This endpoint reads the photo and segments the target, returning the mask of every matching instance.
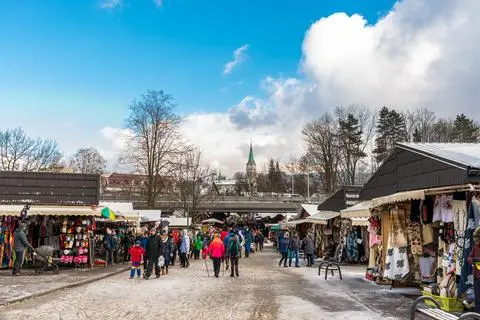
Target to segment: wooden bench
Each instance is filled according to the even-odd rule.
[[[440,305],[433,297],[423,296],[416,299],[413,304],[411,308],[410,320],[415,320],[415,316],[417,312],[421,313],[428,316],[433,319],[442,320],[455,320],[476,319],[480,319],[480,314],[472,312],[462,314],[460,317],[444,311],[440,309]],[[419,305],[427,301],[432,302],[436,307],[417,308]]]
[[[318,271],[318,275],[320,276],[321,274],[321,270],[325,270],[325,280],[327,280],[328,276],[328,272],[330,271],[332,276],[334,276],[334,272],[337,271],[338,271],[340,279],[341,280],[343,280],[340,266],[338,263],[330,261],[324,261],[320,263]]]

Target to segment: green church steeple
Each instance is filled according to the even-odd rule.
[[[252,142],[250,144],[250,148],[248,160],[247,164],[255,164],[254,157],[253,153]]]

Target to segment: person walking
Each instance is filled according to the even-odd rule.
[[[179,232],[175,231],[170,234],[170,237],[172,241],[172,248],[171,261],[171,265],[174,266],[177,255],[177,254],[179,251],[179,238],[178,233]]]
[[[133,246],[134,246],[136,242],[133,235],[131,231],[123,237],[124,254],[123,261],[124,263],[129,261],[130,259],[129,249]]]
[[[226,249],[227,250],[230,238],[234,235],[234,233],[233,229],[230,229],[228,234],[223,240],[224,245]],[[228,255],[226,260],[225,258],[225,265],[227,272],[229,269],[229,262]]]
[[[143,259],[143,271],[144,275],[146,274],[148,257],[147,256],[146,252],[148,244],[148,232],[146,231],[144,232],[142,232],[138,238],[137,237],[136,241],[140,241],[141,245],[141,246],[144,250]]]
[[[224,257],[225,253],[225,247],[223,242],[222,241],[219,237],[218,233],[216,233],[208,249],[208,253],[210,257],[213,261],[213,264],[214,274],[217,279],[219,276],[220,268],[221,266],[221,262]]]
[[[245,242],[245,258],[248,258],[251,251],[252,241],[253,241],[252,236],[252,234],[248,227],[247,229],[246,227],[245,232],[244,238]]]
[[[134,246],[130,247],[128,251],[128,253],[130,257],[131,266],[130,275],[130,279],[133,279],[136,273],[139,279],[141,275],[141,271],[140,266],[142,261],[142,257],[143,257],[145,253],[145,249],[141,246],[141,241],[137,240]]]
[[[172,254],[173,239],[166,233],[162,234],[163,251],[162,253],[165,261],[164,266],[161,267],[161,273],[164,274],[168,275],[168,269],[170,262]]]
[[[26,226],[24,223],[20,223],[14,235],[14,243],[15,259],[13,267],[13,271],[12,275],[15,276],[21,275],[21,270],[24,262],[25,254],[25,250],[28,248],[32,248],[32,245],[28,242],[26,234]]]
[[[295,232],[293,236],[290,238],[289,247],[291,254],[289,258],[289,265],[291,268],[292,264],[293,257],[295,257],[295,267],[300,267],[299,264],[299,259],[300,241],[298,233],[299,232]]]
[[[284,267],[287,267],[288,252],[289,244],[289,234],[287,231],[281,239],[279,245],[279,250],[282,256],[281,260],[279,262],[279,266],[281,266],[283,261],[284,265]]]
[[[307,267],[312,267],[314,264],[314,245],[311,233],[308,233],[305,239],[304,240],[304,244],[305,250],[304,254],[306,255],[307,259]]]
[[[226,256],[227,257],[226,261],[230,260],[231,268],[231,272],[230,277],[234,277],[234,273],[238,278],[239,276],[239,258],[241,250],[241,247],[238,235],[237,235],[232,231],[228,237],[227,253]]]
[[[187,230],[184,230],[182,236],[181,240],[180,249],[182,268],[188,268],[190,264],[188,259],[188,255],[190,251],[190,238],[189,238]]]
[[[152,274],[154,267],[155,271],[156,278],[160,278],[160,268],[158,265],[158,261],[163,252],[163,245],[162,240],[159,235],[156,234],[156,229],[152,228],[150,231],[150,235],[148,239],[147,254],[148,263],[147,264],[147,270],[145,275],[145,279],[149,279]]]
[[[194,246],[194,258],[195,260],[199,260],[200,258],[200,253],[202,249],[203,245],[203,243],[202,238],[200,234],[198,234],[195,241]]]
[[[108,228],[106,228],[106,233],[104,239],[104,245],[106,253],[106,261],[107,265],[112,266],[114,262],[114,253],[116,249],[116,241],[112,234],[112,230]]]

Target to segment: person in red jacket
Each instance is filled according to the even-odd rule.
[[[135,271],[137,273],[137,277],[140,278],[141,274],[141,268],[140,268],[142,261],[142,257],[143,257],[145,253],[145,249],[141,246],[141,242],[140,241],[136,241],[135,246],[133,246],[129,249],[129,253],[131,257],[131,262],[130,279],[133,279],[135,275]]]
[[[214,272],[216,279],[217,277],[218,279],[220,270],[221,262],[224,257],[225,253],[225,247],[223,242],[219,237],[218,233],[215,233],[214,238],[210,245],[208,249],[208,253],[211,258],[213,261]]]

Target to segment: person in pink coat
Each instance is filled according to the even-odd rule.
[[[219,237],[218,233],[215,233],[214,238],[210,245],[208,249],[208,253],[210,257],[213,261],[213,265],[215,277],[218,278],[219,276],[220,268],[223,257],[224,259],[225,251],[225,247],[223,242]]]

